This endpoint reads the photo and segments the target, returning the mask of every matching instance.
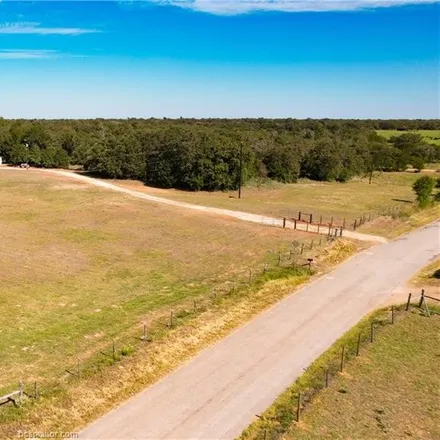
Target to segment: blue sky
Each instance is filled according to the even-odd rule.
[[[440,5],[437,1],[413,0],[158,0],[107,2],[69,2],[47,1],[21,2],[0,0],[0,116],[12,118],[169,117],[225,117],[440,118]]]

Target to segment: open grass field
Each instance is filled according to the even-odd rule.
[[[191,211],[150,203],[31,170],[26,172],[0,171],[0,244],[1,248],[0,299],[3,319],[0,323],[0,350],[2,357],[0,368],[0,395],[17,388],[18,381],[23,379],[27,391],[35,380],[41,385],[41,400],[36,406],[31,402],[20,409],[9,406],[0,408],[0,438],[12,438],[18,429],[37,430],[57,430],[76,429],[167,372],[208,344],[213,342],[284,296],[309,278],[307,271],[293,272],[280,268],[261,276],[264,265],[276,266],[277,250],[289,250],[293,241],[311,243],[307,234],[195,213]],[[309,251],[301,259],[311,255],[318,261],[317,268],[323,270],[344,260],[357,249],[352,243],[338,242]],[[204,306],[216,288],[247,281],[249,268],[253,270],[253,285],[233,290],[231,295],[209,302],[215,306],[214,311]],[[156,321],[172,311],[191,310],[193,299],[197,299],[200,314],[175,313],[176,329],[169,331]],[[143,322],[155,327],[147,351],[139,349]],[[116,344],[118,362],[114,367],[106,354],[110,353],[112,338]],[[81,381],[67,373],[66,369],[75,372],[78,360],[81,366]]]
[[[261,268],[270,256],[267,251],[288,247],[295,234],[278,229],[204,216],[126,198],[120,195],[47,176],[42,177],[33,172],[3,172],[0,176],[0,244],[2,251],[0,281],[2,315],[9,318],[0,322],[2,362],[0,368],[0,390],[23,377],[39,378],[61,370],[78,356],[84,356],[144,320],[153,312],[164,307],[171,307],[183,300],[210,293],[211,289],[250,268]]]
[[[191,203],[228,209],[280,217],[289,216],[289,212],[301,211],[305,213],[314,213],[316,221],[321,213],[327,221],[333,216],[339,219],[347,218],[347,222],[351,222],[364,213],[379,211],[386,207],[405,207],[412,204],[415,198],[412,189],[412,184],[421,174],[406,172],[404,173],[376,173],[371,184],[365,179],[357,178],[347,183],[306,181],[302,180],[296,184],[275,184],[258,186],[248,186],[243,189],[243,199],[237,199],[237,192],[190,192],[171,189],[161,189],[146,187],[140,182],[132,181],[114,181],[119,185],[143,191],[163,197]]]
[[[378,134],[388,139],[394,136],[399,136],[406,133],[416,133],[422,135],[425,140],[430,143],[440,145],[440,130],[421,130],[409,131],[387,130],[377,130]]]
[[[440,353],[440,314],[425,317],[418,309],[400,316],[395,325],[388,325],[376,333],[375,343],[364,346],[359,357],[352,359],[346,366],[343,373],[338,373],[326,389],[322,389],[302,412],[300,422],[290,421],[284,428],[286,433],[281,437],[288,440],[386,440],[397,440],[408,438],[423,440],[437,440],[440,436],[440,378],[437,371]],[[274,426],[271,417],[278,417],[280,421],[292,420],[295,407],[294,388],[282,395],[265,415],[267,427]],[[336,358],[343,345],[347,344],[348,335],[338,342],[314,364],[316,372],[325,364],[329,355]],[[264,431],[264,422],[260,420],[243,434],[243,438],[258,438],[258,432]],[[362,329],[367,332],[368,328],[362,322],[349,332],[355,337]],[[307,371],[298,381],[307,384],[309,380]],[[268,433],[267,438],[280,438]]]

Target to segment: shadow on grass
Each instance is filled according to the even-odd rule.
[[[401,199],[397,199],[393,198],[392,200],[398,202],[404,203],[411,204],[414,202],[410,200]]]

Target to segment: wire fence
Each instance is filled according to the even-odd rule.
[[[299,384],[293,389],[289,399],[289,405],[283,405],[278,408],[275,416],[271,417],[259,416],[259,425],[252,433],[245,438],[250,439],[281,440],[293,422],[299,423],[303,413],[313,402],[315,396],[324,389],[329,387],[338,376],[345,371],[347,363],[358,357],[367,346],[375,343],[377,334],[384,328],[394,324],[401,318],[410,311],[416,309],[420,310],[424,315],[429,317],[433,314],[438,314],[437,310],[430,307],[425,299],[440,302],[440,299],[428,296],[423,289],[417,303],[411,302],[413,294],[409,294],[406,304],[398,307],[392,306],[386,310],[382,318],[373,318],[363,326],[363,330],[352,334],[344,342],[338,351],[331,357],[323,368],[317,368],[311,372],[307,379],[307,386],[303,387]],[[343,389],[336,392],[344,392]]]
[[[337,229],[343,230],[346,229],[355,230],[361,226],[381,216],[387,216],[397,218],[403,215],[406,211],[404,206],[387,206],[379,210],[363,212],[351,219],[328,215],[324,215],[319,213],[287,209],[280,210],[279,215],[283,220],[285,222],[294,222],[298,229],[304,229],[304,227],[300,227],[300,225],[309,225],[307,232],[315,232],[320,233],[319,228],[332,230]]]
[[[161,339],[170,331],[177,328],[202,313],[210,310],[214,310],[226,300],[246,295],[253,289],[258,287],[268,280],[283,277],[283,273],[295,275],[312,274],[316,253],[330,242],[336,241],[334,237],[324,236],[319,239],[315,239],[308,241],[292,241],[289,248],[278,251],[274,248],[268,251],[267,262],[255,267],[242,270],[231,279],[225,281],[212,288],[209,293],[188,298],[178,304],[160,312],[154,312],[154,318],[147,319],[135,328],[134,333],[110,340],[94,355],[84,358],[79,352],[77,362],[67,366],[59,372],[58,380],[67,381],[80,380],[102,372],[104,367],[108,367],[119,362],[141,346]],[[11,403],[18,407],[29,398],[36,401],[45,393],[45,389],[49,389],[56,379],[44,384],[29,380],[19,382],[18,389],[9,389],[7,394],[0,396],[0,406]]]

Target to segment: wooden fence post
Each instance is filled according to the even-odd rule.
[[[325,374],[325,388],[328,388],[329,384],[329,370],[327,367]]]
[[[424,289],[422,289],[421,294],[420,300],[419,303],[419,309],[422,305],[424,300],[424,293],[425,293]]]
[[[357,219],[355,219],[354,224],[354,230],[358,229],[357,228]]]
[[[317,232],[319,235],[320,231],[320,224],[318,224],[317,227]]]
[[[173,311],[171,311],[170,314],[170,318],[169,327],[171,328],[173,325]],[[215,302],[215,299],[214,300]]]
[[[314,249],[313,248],[314,240],[312,240],[310,246],[310,250]]]
[[[343,223],[343,225],[342,226],[344,230],[346,226],[346,219],[344,216]]]
[[[406,311],[410,310],[409,309],[412,295],[412,293],[409,293],[407,302],[406,307]]]
[[[298,395],[297,410],[296,418],[298,423],[300,421],[300,417],[301,403],[301,394],[299,391]]]
[[[319,224],[322,224],[322,215],[321,213],[320,218]]]
[[[304,248],[304,243],[302,243],[301,248],[301,249],[300,253],[303,254]]]
[[[144,322],[143,327],[143,334],[140,339],[142,340],[146,340],[147,338],[147,332],[146,325]]]
[[[342,348],[341,357],[341,361],[340,370],[342,373],[344,368],[345,354],[345,346],[343,346]]]
[[[253,270],[249,269],[249,284],[251,284],[252,280],[252,271]]]
[[[370,342],[373,343],[374,341],[374,321],[371,322],[370,338]]]
[[[361,336],[361,333],[359,333],[357,343],[356,356],[358,357],[360,353]]]
[[[194,313],[197,309],[197,306],[196,299],[193,299],[193,301]]]
[[[298,229],[297,228],[297,220],[295,219],[293,219],[294,223],[294,230]]]
[[[278,262],[278,267],[282,266],[281,265],[281,253],[279,253]]]
[[[301,212],[299,212],[298,215],[298,220],[301,221]]]
[[[286,219],[284,216],[283,221],[283,228],[286,228]]]
[[[308,232],[309,228],[309,224],[310,223],[306,222],[306,232]]]
[[[394,324],[395,320],[395,313],[394,304],[391,309],[391,323]]]

